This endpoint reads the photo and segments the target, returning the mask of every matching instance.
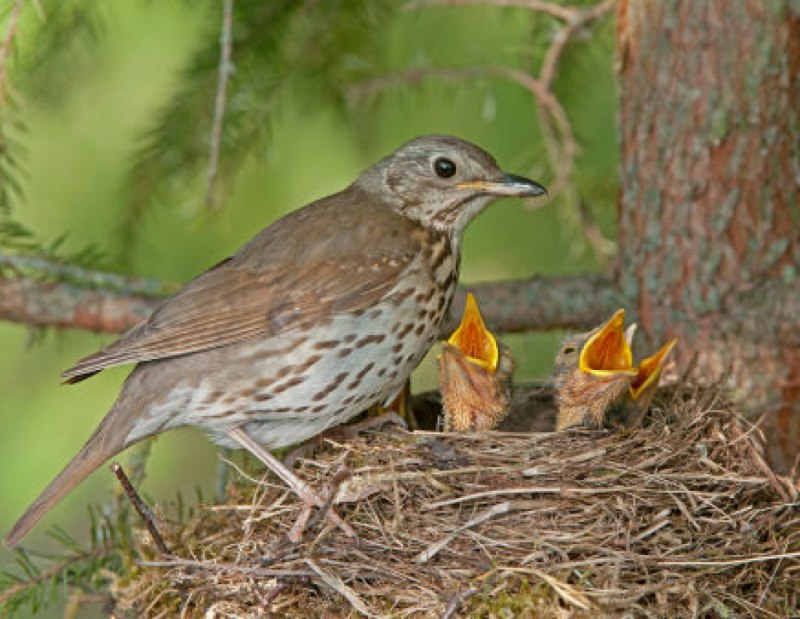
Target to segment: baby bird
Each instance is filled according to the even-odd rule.
[[[598,428],[608,425],[630,427],[640,424],[655,392],[665,360],[678,340],[672,339],[655,354],[643,360],[638,367],[634,367],[630,344],[635,330],[635,324],[624,330],[625,311],[621,308],[607,321],[589,332],[568,337],[564,342],[556,358],[555,371],[556,401],[558,405],[557,430],[575,426]]]
[[[630,386],[628,397],[623,400],[623,406],[617,410],[619,417],[611,422],[616,421],[616,425],[627,427],[639,427],[643,420],[659,384],[663,368],[669,354],[677,343],[677,338],[673,338],[654,354],[641,361],[636,369],[637,374]],[[627,342],[631,344],[631,338]]]
[[[514,362],[510,349],[498,341],[486,327],[473,293],[468,293],[461,323],[448,340],[442,344],[442,351],[439,361],[439,378],[442,401],[444,431],[464,432],[485,431],[496,428],[507,414],[511,400],[511,386],[514,368]]]

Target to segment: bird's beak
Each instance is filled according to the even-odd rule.
[[[598,376],[608,376],[616,374],[626,374],[635,377],[637,373],[632,364],[632,354],[624,328],[625,310],[620,309],[591,335],[582,348],[579,359],[579,367],[581,371]]]
[[[473,293],[468,293],[465,307],[460,325],[449,338],[448,343],[459,350],[473,363],[491,372],[495,372],[497,368],[499,357],[498,345],[495,337],[486,327]]]
[[[638,327],[637,323],[631,323],[625,330],[625,337],[628,345],[632,347],[635,334]]]
[[[547,195],[547,189],[540,184],[534,181],[521,176],[510,174],[505,174],[498,180],[480,180],[466,181],[456,184],[457,188],[464,189],[476,190],[489,195],[500,197],[534,197],[543,195]]]
[[[661,374],[666,358],[677,343],[677,338],[670,341],[666,344],[656,353],[640,362],[636,376],[630,388],[630,392],[632,399],[636,399],[650,387],[657,384]]]

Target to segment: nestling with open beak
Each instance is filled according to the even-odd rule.
[[[557,430],[578,426],[597,428],[609,425],[632,427],[640,424],[656,390],[666,358],[676,343],[676,339],[671,340],[656,353],[634,367],[630,344],[636,325],[631,325],[628,330],[624,329],[625,310],[620,309],[606,322],[589,332],[568,337],[564,342],[556,358],[555,369],[556,398],[558,406]]]
[[[510,349],[498,341],[486,327],[473,294],[468,293],[461,323],[448,340],[442,344],[442,353],[439,359],[439,379],[442,398],[443,422],[443,431],[466,432],[492,430],[498,426],[508,412],[511,400],[511,386],[514,368],[514,362]]]

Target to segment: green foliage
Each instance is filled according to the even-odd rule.
[[[52,264],[46,261],[55,261],[87,267],[96,266],[100,260],[102,255],[96,247],[86,247],[74,252],[66,253],[61,251],[62,247],[69,235],[63,234],[47,244],[38,238],[34,232],[23,224],[8,216],[0,218],[0,250],[11,250],[6,253],[34,255],[39,259],[23,260],[25,259],[14,260],[7,256],[0,255],[0,266],[11,266],[15,264],[22,268],[26,264],[30,265],[31,269],[42,274],[56,274],[56,270]]]
[[[342,86],[345,82],[339,72],[331,69],[330,58],[358,56],[376,29],[378,9],[368,0],[318,3],[311,12],[307,5],[290,0],[267,2],[250,0],[235,2],[232,27],[233,73],[227,89],[223,136],[221,145],[219,178],[228,187],[251,152],[267,146],[271,116],[281,95],[296,89],[304,89],[303,101],[342,110]],[[161,192],[189,183],[203,173],[208,165],[210,137],[220,66],[220,15],[208,21],[207,33],[181,77],[181,86],[157,114],[135,158],[130,174],[126,217],[123,227],[127,250],[135,237],[136,225],[145,210]],[[213,3],[217,11],[222,4]]]
[[[17,113],[13,99],[10,95],[6,95],[4,106],[0,111],[0,217],[9,215],[12,208],[13,201],[20,198],[23,194],[23,184],[20,178],[24,171],[21,164],[20,158],[24,155],[25,151],[22,141],[25,129],[24,123]]]
[[[54,528],[50,533],[62,550],[55,554],[47,555],[32,554],[22,549],[15,552],[16,571],[7,570],[0,572],[0,615],[7,617],[23,617],[37,613],[61,596],[65,597],[77,591],[89,593],[107,592],[114,578],[123,575],[131,568],[133,559],[133,533],[130,523],[130,511],[126,506],[118,507],[114,516],[99,508],[89,509],[89,520],[91,524],[91,535],[88,547],[84,548],[61,528]]]
[[[334,113],[362,138],[376,128],[367,113],[378,98],[359,96],[356,84],[401,70],[450,66],[505,65],[536,73],[553,36],[556,20],[533,11],[507,12],[491,7],[452,8],[444,7],[401,11],[403,3],[344,0],[310,4],[287,0],[237,0],[232,3],[232,65],[225,100],[215,198],[217,205],[225,202],[236,178],[250,157],[268,152],[273,122],[286,102],[309,116],[321,110]],[[120,223],[119,247],[126,265],[137,242],[139,226],[149,207],[160,202],[176,203],[178,195],[189,190],[196,213],[206,188],[215,108],[219,96],[220,42],[224,3],[209,0],[192,3],[192,10],[202,16],[202,34],[173,87],[151,118],[133,155],[122,196],[125,206]],[[42,1],[42,24],[24,44],[19,67],[22,87],[32,99],[56,105],[90,64],[106,29],[106,9],[102,2],[62,1]],[[585,176],[591,206],[598,198],[606,202],[616,190],[613,124],[584,122],[586,109],[610,104],[606,88],[583,89],[579,85],[605,63],[609,80],[613,32],[607,28],[599,38],[578,43],[581,51],[569,57],[581,79],[559,78],[556,88],[567,103],[579,111],[576,135],[579,145],[585,140],[602,151],[602,157],[577,157],[574,174]],[[494,110],[501,87],[495,77],[490,88],[473,79],[447,80],[450,92],[485,90],[488,109]],[[11,157],[6,164],[0,149],[0,191],[20,191]],[[541,140],[535,140],[527,158],[543,159]],[[490,30],[506,33],[498,46],[484,34]],[[438,36],[443,23],[452,27],[447,37]],[[419,89],[418,84],[400,83],[401,88]],[[581,103],[589,96],[593,105]]]
[[[105,19],[102,0],[40,0],[42,13],[31,17],[30,22],[38,22],[21,44],[22,51],[17,69],[18,79],[27,96],[38,103],[53,106],[57,105],[85,72],[92,60],[97,46],[105,31]]]

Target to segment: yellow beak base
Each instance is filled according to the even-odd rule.
[[[583,372],[600,376],[605,376],[621,372],[636,374],[632,362],[632,353],[624,329],[625,310],[621,308],[587,340],[582,349],[579,360],[579,367]]]
[[[460,325],[448,340],[449,344],[459,349],[471,362],[492,372],[496,372],[499,356],[498,347],[496,339],[486,327],[473,293],[468,293],[464,311]]]
[[[638,367],[637,375],[630,388],[631,397],[635,400],[652,385],[657,384],[666,358],[677,343],[677,338],[668,342],[658,351],[653,355],[641,361]]]

